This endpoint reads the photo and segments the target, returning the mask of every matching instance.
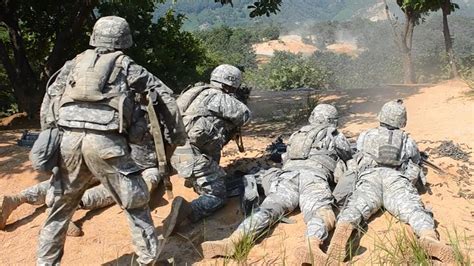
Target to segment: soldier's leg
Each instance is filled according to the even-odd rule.
[[[158,169],[159,168],[154,167],[152,168],[148,168],[142,171],[141,175],[145,182],[147,186],[149,192],[151,193],[157,188],[159,184],[162,180],[162,176],[159,174]]]
[[[194,188],[200,195],[197,199],[193,200],[190,205],[191,209],[191,213],[188,217],[192,223],[209,216],[224,205],[227,199],[227,193],[224,178],[226,174],[224,170],[220,167],[218,163],[206,155],[202,154],[195,157],[196,159],[193,171],[193,182]]]
[[[299,196],[298,185],[298,172],[289,172],[282,175],[271,184],[270,193],[252,215],[246,218],[233,233],[230,237],[217,241],[209,241],[202,243],[203,254],[205,258],[210,258],[218,256],[231,256],[234,254],[236,245],[248,236],[251,240],[261,237],[267,228],[277,221],[286,213],[292,212],[298,205]]]
[[[386,175],[387,179],[384,179],[384,195],[383,199],[385,208],[393,215],[402,221],[409,224],[413,229],[416,235],[420,237],[420,243],[425,249],[430,256],[436,257],[445,263],[454,263],[455,259],[453,250],[448,246],[441,243],[435,230],[434,220],[431,213],[425,209],[417,190],[409,180],[396,171],[392,171]]]
[[[24,190],[17,194],[13,195],[8,195],[0,196],[0,230],[4,229],[7,221],[12,212],[22,204],[27,203],[33,205],[43,205],[45,202],[46,194],[50,184],[50,180],[47,180],[30,187]]]
[[[108,190],[102,185],[99,185],[86,190],[81,200],[80,205],[81,209],[93,210],[106,207],[115,204],[115,200]],[[141,175],[146,184],[147,188],[150,193],[154,191],[157,187],[161,179],[157,168],[149,168],[142,171]]]
[[[63,254],[64,243],[66,238],[66,232],[70,221],[77,207],[81,197],[88,186],[91,176],[83,162],[81,151],[81,146],[84,134],[66,131],[63,136],[60,148],[60,164],[61,186],[62,194],[52,195],[48,195],[46,203],[50,208],[48,211],[48,216],[40,232],[37,254],[37,265],[51,265],[59,263]]]
[[[342,209],[338,217],[335,231],[328,250],[328,254],[332,259],[336,259],[342,261],[345,259],[346,253],[345,247],[354,228],[356,228],[360,223],[362,219],[366,220],[381,208],[383,202],[382,193],[383,191],[381,181],[380,181],[383,177],[380,173],[379,169],[374,169],[369,172],[364,173],[360,178],[352,195],[349,197],[347,205]]]
[[[334,200],[327,180],[330,176],[323,170],[320,172],[302,170],[300,173],[300,206],[307,227],[306,236],[300,248],[297,249],[296,256],[299,262],[311,264],[324,264],[327,260],[327,255],[323,253],[320,247],[323,242],[327,237],[329,232],[334,228],[335,222],[335,216],[331,205]]]
[[[91,172],[99,179],[102,184],[110,193],[115,200],[125,211],[131,231],[132,239],[138,257],[137,262],[145,264],[152,263],[158,258],[159,245],[158,240],[148,206],[149,195],[147,187],[143,179],[139,174],[139,169],[130,157],[126,140],[123,136],[116,134],[103,135],[101,134],[87,134],[84,142],[83,149],[84,159]]]

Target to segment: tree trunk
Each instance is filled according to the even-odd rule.
[[[44,91],[38,91],[37,88],[38,81],[36,76],[29,63],[26,53],[25,45],[24,45],[17,20],[13,17],[7,17],[4,21],[9,34],[10,43],[9,47],[12,49],[13,58],[11,58],[6,45],[4,42],[0,41],[0,59],[7,72],[7,75],[13,88],[14,95],[17,101],[18,107],[20,111],[26,111],[29,117],[31,118],[35,117],[40,103],[36,97],[41,97]]]
[[[454,52],[452,46],[452,40],[449,28],[447,16],[450,14],[450,0],[445,0],[442,5],[443,23],[443,32],[445,43],[445,47],[449,62],[451,73],[450,72],[450,77],[458,78],[459,76],[456,65],[455,60]]]
[[[412,40],[415,24],[418,14],[414,12],[410,9],[403,10],[405,15],[405,22],[403,30],[399,30],[399,26],[396,20],[393,20],[388,7],[386,0],[383,0],[385,7],[385,11],[387,18],[390,23],[394,37],[395,42],[402,56],[404,75],[404,84],[412,84],[416,83],[416,79],[414,67],[411,53],[412,47]],[[401,7],[401,3],[396,3]]]
[[[402,37],[403,41],[402,46],[403,59],[404,75],[404,84],[416,84],[416,78],[415,71],[412,58],[412,40],[415,24],[415,13],[407,11],[405,15],[406,15],[405,27],[404,32]]]
[[[404,79],[404,83],[407,84],[415,84],[416,82],[415,72],[412,58],[411,53],[411,51],[405,51],[403,54],[403,59]]]

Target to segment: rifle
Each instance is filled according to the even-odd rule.
[[[150,90],[147,96],[148,99],[147,110],[151,128],[150,129],[154,140],[156,153],[158,164],[158,171],[163,180],[168,200],[175,198],[172,191],[172,185],[169,174],[170,170],[168,165],[166,149],[165,150],[164,140],[159,121],[159,119],[155,111],[154,105],[157,103],[157,99],[158,95],[156,91]]]
[[[436,165],[432,162],[428,160],[429,158],[429,154],[423,151],[424,152],[420,152],[421,158],[421,165],[426,165],[426,166],[431,168],[436,171],[437,171],[442,174],[449,174],[444,170],[440,168],[440,167]]]
[[[233,138],[237,145],[239,152],[245,152],[245,148],[243,142],[242,133],[240,128],[238,128],[236,134],[234,134]]]

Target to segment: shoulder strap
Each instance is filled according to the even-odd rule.
[[[178,106],[183,116],[191,104],[197,97],[200,93],[207,89],[211,88],[211,86],[206,84],[206,85],[194,87],[188,90],[181,94],[177,101]]]

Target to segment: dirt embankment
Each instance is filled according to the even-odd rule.
[[[342,131],[348,136],[354,138],[363,130],[377,125],[376,114],[383,103],[390,99],[403,98],[408,109],[408,123],[407,130],[423,150],[437,147],[442,141],[451,140],[462,146],[465,151],[472,152],[474,145],[474,106],[473,101],[463,97],[468,88],[462,82],[449,81],[432,87],[420,88],[381,88],[377,90],[357,90],[328,93],[322,96],[321,101],[337,104],[342,114]],[[464,236],[468,246],[474,247],[474,201],[474,180],[472,176],[474,165],[474,154],[470,153],[469,161],[464,162],[444,157],[431,159],[451,174],[441,176],[430,169],[428,173],[429,191],[422,195],[423,201],[433,212],[442,241],[448,240],[447,232],[455,229]],[[64,265],[110,264],[129,265],[133,254],[126,218],[120,208],[114,206],[103,210],[93,211],[78,210],[72,219],[82,226],[85,234],[81,238],[67,238],[63,260]],[[222,239],[231,233],[243,218],[236,199],[231,199],[226,207],[194,227],[171,238],[163,253],[164,257],[174,257],[177,264],[222,265],[227,260],[206,260],[201,257],[200,243],[204,240]],[[38,233],[46,217],[44,207],[24,205],[15,211],[8,221],[5,231],[0,231],[0,265],[34,265]],[[279,118],[251,124],[245,133],[244,142],[248,150],[244,153],[238,153],[234,144],[230,143],[224,150],[222,163],[230,173],[238,168],[244,170],[254,167],[270,167],[262,153],[274,136],[291,131],[294,121],[285,121]],[[0,132],[0,194],[16,193],[47,178],[31,170],[27,155],[28,149],[16,146],[16,139],[22,134],[18,129]],[[279,224],[250,251],[248,262],[258,265],[291,263],[289,256],[304,235],[305,225],[301,214],[297,211],[289,216],[296,224]],[[361,238],[359,248],[354,260],[358,264],[377,263],[374,259],[376,240],[382,235],[387,235],[397,228],[406,228],[388,214],[379,212],[368,224],[367,231]],[[163,196],[163,191],[159,190],[153,195],[152,216],[158,231],[161,231],[162,221],[169,211],[171,205]],[[182,179],[173,175],[174,193],[191,200],[197,196],[192,190],[184,187]],[[274,102],[273,96],[253,95],[251,101],[257,101],[259,106]],[[254,115],[258,117],[270,110],[261,107]],[[305,97],[297,97],[296,101],[305,101]]]

